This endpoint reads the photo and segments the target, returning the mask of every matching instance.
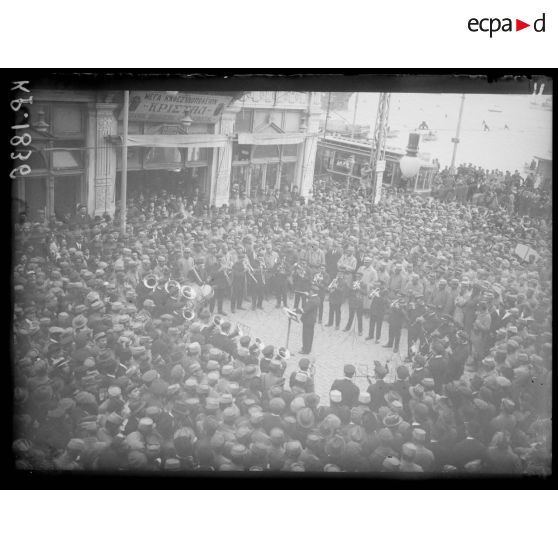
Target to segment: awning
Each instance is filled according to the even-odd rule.
[[[176,135],[128,135],[128,147],[166,147],[185,148],[189,147],[208,148],[225,147],[227,142],[227,137],[223,135],[203,134],[182,135],[178,134]],[[117,136],[120,144],[122,143],[122,136]]]
[[[80,165],[76,158],[76,155],[72,152],[68,150],[54,150],[52,159],[53,163],[53,168],[60,169],[65,169],[80,168]]]
[[[305,138],[304,133],[285,133],[281,134],[277,133],[238,133],[238,144],[267,145],[283,145],[298,144],[303,142]]]

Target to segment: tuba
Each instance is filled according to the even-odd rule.
[[[157,275],[153,273],[151,273],[144,277],[143,282],[144,286],[148,289],[153,291],[154,292],[159,282],[159,279]]]
[[[193,322],[196,317],[196,314],[194,310],[186,307],[182,310],[182,316],[185,321],[189,323]]]
[[[169,279],[165,284],[164,288],[166,293],[169,294],[169,298],[172,300],[177,301],[181,298],[182,288],[179,282],[173,279]]]
[[[194,289],[189,285],[185,285],[181,287],[180,292],[181,296],[187,300],[188,301],[193,301],[196,297],[196,293]]]

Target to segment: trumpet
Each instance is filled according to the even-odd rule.
[[[335,277],[331,282],[328,287],[328,291],[331,292],[337,289],[339,281],[339,277]]]
[[[232,284],[232,280],[230,274],[230,268],[226,266],[225,266],[221,268],[230,287]]]
[[[368,294],[368,298],[371,299],[372,299],[380,294],[380,289],[378,288],[376,289],[375,289]]]
[[[243,262],[245,270],[254,282],[257,283],[256,277],[255,277],[253,268],[249,262],[248,258],[246,257]]]

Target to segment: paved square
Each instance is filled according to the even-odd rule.
[[[315,367],[315,389],[322,401],[327,401],[330,387],[335,379],[343,377],[343,366],[350,363],[356,366],[358,375],[365,375],[368,366],[368,374],[373,375],[374,360],[378,360],[383,364],[389,362],[390,373],[387,379],[392,379],[395,374],[395,368],[405,359],[407,343],[407,333],[405,329],[402,331],[399,354],[393,353],[393,350],[381,347],[387,342],[388,330],[387,322],[383,323],[381,343],[376,344],[372,341],[365,341],[368,331],[368,317],[363,318],[363,336],[358,336],[354,323],[354,330],[347,332],[343,331],[349,315],[348,304],[342,306],[341,328],[337,332],[334,327],[326,327],[320,324],[316,325],[312,352],[309,356]],[[288,324],[288,320],[284,310],[275,308],[275,299],[263,302],[263,310],[246,310],[252,306],[245,302],[244,309],[233,314],[228,314],[227,319],[241,324],[241,329],[254,340],[258,336],[264,344],[273,344],[276,349],[286,345]],[[298,354],[302,344],[302,323],[292,323],[288,347],[292,355],[288,362],[286,377],[295,369],[302,355]],[[361,390],[365,390],[369,384],[365,377],[357,377],[355,382]],[[324,316],[327,316],[328,304],[326,300],[324,307]],[[226,312],[228,304],[224,304]]]

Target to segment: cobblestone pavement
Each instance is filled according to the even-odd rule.
[[[368,317],[363,318],[363,336],[358,336],[356,330],[347,332],[342,331],[348,319],[348,304],[343,304],[340,330],[336,331],[334,327],[326,327],[320,324],[316,325],[312,352],[309,356],[315,367],[315,389],[322,401],[328,401],[328,394],[332,383],[335,379],[343,377],[343,368],[345,364],[353,364],[357,369],[357,375],[373,374],[374,359],[384,364],[388,361],[390,373],[387,379],[392,379],[395,374],[395,369],[406,356],[407,336],[405,328],[402,332],[400,344],[400,354],[394,354],[392,349],[381,347],[387,342],[388,326],[385,321],[383,325],[381,343],[377,344],[365,340],[368,332]],[[264,301],[262,310],[251,310],[251,304],[244,301],[244,310],[237,310],[235,314],[228,314],[227,318],[234,323],[238,322],[244,333],[252,338],[259,337],[264,344],[273,344],[276,349],[286,345],[288,324],[288,319],[283,310],[275,308],[275,299]],[[287,377],[297,368],[298,360],[304,356],[299,354],[302,343],[302,323],[292,323],[288,348],[291,353],[286,372]],[[355,382],[361,390],[365,390],[369,384],[365,377],[357,377]],[[327,315],[328,304],[326,300],[323,316]],[[230,305],[225,302],[225,311],[229,312]]]

